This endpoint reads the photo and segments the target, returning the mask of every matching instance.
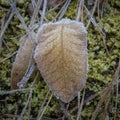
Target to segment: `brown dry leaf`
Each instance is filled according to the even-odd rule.
[[[87,48],[87,32],[83,24],[79,22],[67,19],[64,19],[60,21],[55,23],[51,23],[45,24],[39,29],[37,37],[38,43],[38,44],[35,50],[35,54],[34,57],[36,61],[38,67],[45,81],[52,91],[56,97],[61,99],[63,102],[67,103],[71,101],[77,95],[78,91],[81,91],[84,87],[86,82],[87,76],[88,57]]]
[[[33,50],[35,46],[34,41],[35,43],[35,37],[36,39],[35,33],[29,33],[31,34],[30,38],[32,39],[29,39],[28,35],[23,36],[20,41],[21,43],[20,42],[20,47],[16,56],[15,61],[13,64],[11,74],[11,88],[13,89],[17,89],[18,87],[17,88],[17,83],[21,81],[21,80],[25,74],[29,64],[29,60],[30,60],[32,54],[32,50]]]

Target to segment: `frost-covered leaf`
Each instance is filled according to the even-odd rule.
[[[79,22],[67,19],[64,19],[60,21],[55,23],[51,23],[45,24],[39,29],[37,37],[38,43],[38,44],[35,50],[35,55],[34,57],[36,61],[38,67],[45,81],[52,91],[56,97],[60,98],[65,103],[69,102],[77,95],[78,91],[81,91],[84,87],[86,82],[87,74],[88,57],[87,48],[87,33],[85,28],[83,24]]]
[[[13,64],[12,70],[11,73],[11,88],[13,89],[17,89],[17,83],[20,82],[20,81],[23,77],[24,76],[29,64],[30,56],[31,58],[32,51],[35,46],[34,44],[35,40],[36,36],[35,38],[35,33],[32,33],[30,37],[32,39],[29,39],[28,35],[25,35],[25,36],[21,38],[20,43],[21,41],[20,46],[20,47],[16,56],[15,61]]]

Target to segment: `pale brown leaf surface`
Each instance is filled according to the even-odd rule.
[[[20,42],[20,47],[16,56],[15,61],[13,64],[11,74],[11,88],[13,89],[17,89],[18,87],[17,88],[17,83],[21,81],[21,80],[25,74],[28,67],[32,52],[33,48],[34,50],[35,45],[34,44],[35,40],[36,36],[35,38],[35,33],[31,33],[31,35],[29,39],[28,35],[23,36],[20,41],[21,43]]]
[[[81,91],[84,87],[86,82],[87,76],[88,57],[87,48],[87,32],[83,24],[79,22],[70,20],[68,19],[64,19],[60,21],[55,23],[51,23],[45,24],[39,29],[37,37],[38,43],[38,44],[35,50],[35,55],[34,57],[36,61],[38,67],[45,81],[52,91],[56,97],[60,98],[63,102],[67,103],[69,102],[77,95],[78,91]]]

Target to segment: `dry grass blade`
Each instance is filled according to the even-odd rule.
[[[45,104],[47,101],[48,96],[50,92],[50,90],[49,90],[46,95],[44,100],[41,106],[37,116],[37,119],[39,119],[42,112],[44,108]]]
[[[17,83],[17,85],[20,89],[25,87],[25,86],[27,82],[30,78],[32,74],[35,70],[36,66],[34,65],[36,64],[31,61],[33,58],[30,58],[29,64],[27,68],[26,72],[21,81]]]
[[[98,25],[93,17],[90,13],[86,6],[84,4],[85,11],[88,17],[91,21],[93,24],[98,30],[102,36],[104,45],[107,55],[109,55],[109,53],[106,43],[106,35],[103,31],[100,25]]]
[[[38,0],[37,4],[36,5],[35,10],[34,10],[32,18],[31,17],[30,28],[34,23],[36,18],[40,8],[42,3],[42,0]]]
[[[47,0],[44,0],[43,9],[41,16],[40,25],[40,27],[43,23],[44,18],[46,9],[47,7]]]
[[[96,108],[92,115],[92,116],[91,120],[95,120],[97,116],[101,106],[106,99],[108,98],[108,100],[112,91],[112,87],[115,85],[118,85],[118,82],[117,82],[119,78],[120,68],[120,62],[119,60],[118,66],[115,73],[113,81],[110,83],[104,92],[102,97],[98,103]],[[116,105],[116,107],[117,107],[117,106]]]
[[[37,36],[38,44],[35,50],[35,55],[34,57],[38,67],[44,79],[56,97],[60,98],[63,101],[67,103],[71,101],[76,96],[78,91],[81,91],[84,87],[86,82],[87,74],[87,33],[85,28],[83,24],[79,22],[73,21],[68,19],[64,19],[58,22],[45,24],[40,29]]]
[[[28,98],[26,103],[23,109],[22,110],[21,114],[20,115],[17,120],[22,120],[23,116],[25,113],[30,101],[31,101],[34,88],[35,83],[38,76],[38,73],[37,73],[31,86],[30,85],[30,90]]]
[[[83,107],[85,94],[85,89],[84,87],[84,92],[83,93],[81,103],[79,107],[78,105],[78,111],[77,120],[81,120],[81,115],[80,117],[81,113]]]
[[[50,96],[48,101],[41,114],[40,117],[38,116],[37,120],[42,120],[42,118],[50,102],[53,96],[53,94],[50,95],[52,96]]]
[[[72,120],[69,113],[68,112],[65,107],[65,103],[64,103],[60,100],[58,100],[62,110],[64,114],[68,120]],[[61,119],[64,120],[64,119],[65,118]]]
[[[79,5],[78,10],[78,11],[76,19],[78,21],[83,21],[83,10],[84,0],[78,0]]]
[[[27,89],[23,89],[13,90],[10,91],[0,92],[0,95],[4,95],[13,94],[17,92],[24,92],[25,90],[25,92],[30,90],[28,87]]]
[[[0,64],[10,58],[14,56],[17,52],[16,51],[11,54],[7,56],[7,57],[0,61]]]
[[[72,0],[67,0],[64,5],[62,9],[61,8],[61,13],[58,19],[58,20],[62,19],[69,5],[71,1]]]
[[[91,16],[92,18],[93,16],[97,6],[98,0],[96,0],[94,4],[93,10]],[[88,29],[88,28],[90,24],[91,20],[89,20],[86,28]]]
[[[31,33],[32,38],[30,39],[34,40],[32,41],[29,40],[29,36],[28,35],[24,36],[21,40],[21,44],[16,57],[15,59],[15,63],[14,61],[11,74],[11,88],[13,89],[17,89],[18,87],[17,88],[17,83],[20,82],[20,81],[23,77],[24,76],[29,65],[29,62],[32,55],[32,52],[35,46],[33,43],[33,41],[35,41],[35,34],[33,33]]]
[[[108,97],[109,97],[111,93],[112,83],[104,93],[102,97],[98,103],[96,108],[92,115],[92,116],[91,120],[95,120],[97,116],[99,111],[100,111],[101,107],[101,106],[106,99],[108,99]]]
[[[22,118],[24,114],[25,113],[29,103],[32,97],[33,89],[32,90],[31,88],[30,93],[28,97],[28,99],[25,106],[24,107],[20,115],[17,120],[22,120]]]
[[[18,18],[21,22],[26,32],[29,33],[28,27],[27,26],[24,21],[23,17],[21,16],[14,3],[12,0],[8,0],[12,8],[16,14]]]
[[[14,12],[10,10],[9,12],[11,12],[11,13],[8,19],[5,24],[6,25],[2,25],[5,27],[1,28],[0,35],[0,49],[2,46],[2,37],[8,26],[10,22],[14,15]],[[4,22],[5,22],[5,21],[4,20]]]
[[[118,91],[119,93],[119,84],[120,80],[119,82],[120,72],[120,62],[119,60],[119,64],[115,74],[116,86],[116,95],[115,108],[117,111],[118,106],[118,101],[119,95]],[[116,120],[116,119],[117,113],[116,115],[117,112],[116,110],[114,117],[114,120]]]
[[[64,4],[57,14],[53,19],[52,21],[56,21],[64,9],[67,3],[67,1],[63,1]],[[48,12],[50,12],[54,9],[52,9]]]

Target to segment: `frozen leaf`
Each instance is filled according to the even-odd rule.
[[[13,89],[17,89],[18,87],[17,88],[17,83],[20,82],[20,81],[23,77],[24,76],[26,71],[28,67],[32,52],[33,48],[34,50],[35,44],[34,46],[35,38],[35,33],[32,33],[29,39],[28,35],[26,35],[23,37],[21,39],[20,47],[16,56],[15,61],[13,64],[11,75],[11,88]]]
[[[39,30],[37,36],[37,40],[38,44],[35,50],[35,54],[34,57],[38,67],[45,81],[49,87],[56,97],[61,99],[63,102],[67,103],[71,101],[77,95],[78,91],[81,91],[84,87],[86,82],[87,74],[88,59],[87,46],[87,32],[84,26],[81,22],[79,22],[72,20],[67,19],[63,19],[63,20],[53,23],[44,24]]]

